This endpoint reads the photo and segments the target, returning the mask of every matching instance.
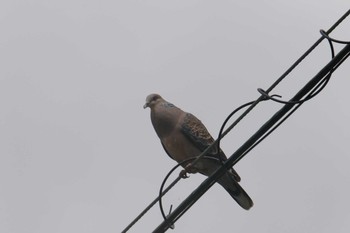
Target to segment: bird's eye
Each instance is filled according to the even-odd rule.
[[[151,101],[153,102],[157,100],[158,98],[158,96],[153,96],[152,100]]]

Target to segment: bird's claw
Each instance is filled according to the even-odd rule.
[[[179,176],[184,179],[188,178],[189,176],[188,177],[186,169],[182,170],[181,169]]]
[[[193,167],[191,163],[190,163],[186,165],[184,170],[181,171],[179,175],[182,178],[186,178],[190,177],[188,175],[188,173],[195,173],[197,172],[196,168]]]

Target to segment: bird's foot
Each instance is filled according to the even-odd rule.
[[[188,175],[188,173],[192,173],[193,174],[198,172],[196,168],[192,166],[192,164],[190,163],[186,165],[184,171],[183,169],[180,173],[180,177],[182,178],[186,178],[190,177]]]
[[[186,169],[182,170],[181,169],[179,176],[184,179],[189,178],[189,177],[187,173]]]

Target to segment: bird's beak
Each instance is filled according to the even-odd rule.
[[[145,110],[148,106],[149,108],[149,103],[145,103],[143,107]]]

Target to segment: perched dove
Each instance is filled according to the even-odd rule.
[[[214,140],[200,120],[193,115],[183,111],[165,100],[159,94],[151,94],[147,96],[144,108],[150,107],[151,111],[151,121],[164,149],[168,155],[179,163],[185,160],[199,155],[210,145],[214,142]],[[229,169],[217,182],[225,188],[225,189],[237,202],[241,207],[247,210],[253,206],[253,201],[239,184],[240,178],[234,169]],[[228,159],[223,152],[217,153],[217,148],[213,147],[213,149],[206,155],[217,159],[211,159],[201,158],[192,168],[189,164],[191,173],[199,172],[209,177],[221,164],[220,160],[224,161]]]

